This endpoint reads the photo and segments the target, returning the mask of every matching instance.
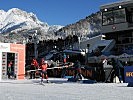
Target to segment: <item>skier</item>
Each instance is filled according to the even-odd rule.
[[[41,79],[41,83],[43,83],[44,76],[46,79],[47,83],[49,83],[47,72],[48,62],[46,61],[44,61],[43,57],[41,60],[41,64],[40,65],[42,78]]]

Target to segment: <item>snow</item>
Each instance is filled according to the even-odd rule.
[[[133,94],[133,90],[132,87],[127,87],[127,83],[103,83],[87,84],[79,83],[67,82],[67,79],[54,78],[50,78],[49,80],[54,83],[44,83],[44,86],[39,84],[40,79],[26,80],[12,80],[4,81],[0,82],[0,96],[1,100],[131,100],[133,99],[132,92]]]
[[[31,12],[29,13],[20,9],[16,8],[11,8],[13,9],[9,9],[7,12],[3,10],[0,10],[0,22],[3,24],[0,24],[0,33],[2,33],[6,32],[6,33],[11,31],[15,31],[15,32],[19,30],[19,31],[25,29],[29,30],[35,28],[40,28],[41,30],[45,30],[47,32],[50,28],[52,32],[53,29],[54,31],[59,29],[63,27],[64,26],[57,25],[49,26],[46,22],[42,22],[38,19],[36,15]],[[24,24],[22,26],[22,23],[26,23]],[[15,29],[14,27],[15,25]]]

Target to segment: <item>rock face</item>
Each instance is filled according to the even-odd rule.
[[[101,14],[102,13],[98,12],[94,14],[92,14],[89,16],[88,16],[84,19],[82,19],[77,22],[66,26],[60,29],[59,30],[57,33],[59,35],[63,33],[66,33],[68,35],[76,35],[82,37],[90,37],[100,34],[101,28],[101,21],[102,23],[101,18],[102,20]]]

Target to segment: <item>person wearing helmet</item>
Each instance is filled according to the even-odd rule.
[[[48,63],[49,62],[45,61],[42,57],[40,66],[41,70],[41,74],[42,72],[41,76],[42,74],[41,83],[43,83],[44,76],[48,84],[49,82],[47,72]]]

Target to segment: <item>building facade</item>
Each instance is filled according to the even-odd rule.
[[[109,39],[114,39],[116,42],[116,44],[113,50],[111,51],[115,51],[114,53],[115,55],[119,55],[125,53],[129,54],[133,54],[133,1],[131,0],[125,0],[127,1],[116,2],[111,4],[103,5],[100,7],[100,9],[102,13],[102,32],[106,37],[104,38]]]
[[[12,76],[14,76],[15,79],[24,79],[25,77],[25,45],[21,44],[5,43],[0,43],[0,80],[4,80],[8,79],[8,69],[9,65],[8,67],[9,62],[12,62],[11,70]]]

